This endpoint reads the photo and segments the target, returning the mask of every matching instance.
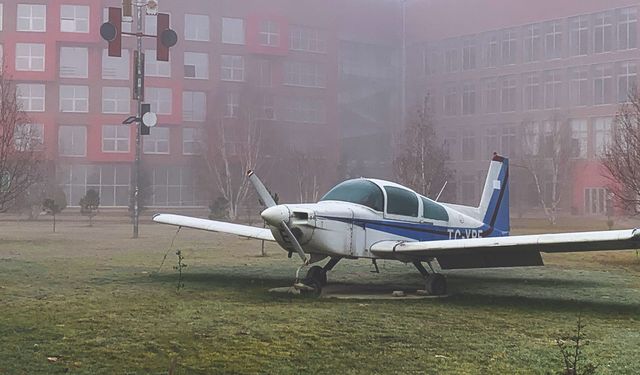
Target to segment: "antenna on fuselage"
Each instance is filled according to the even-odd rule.
[[[445,181],[444,185],[443,186],[435,199],[436,202],[440,200],[439,199],[441,195],[446,187],[448,183],[448,181]]]

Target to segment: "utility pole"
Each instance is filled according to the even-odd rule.
[[[143,48],[143,37],[157,37],[157,61],[169,61],[169,48],[174,46],[177,42],[177,34],[169,26],[169,14],[158,14],[158,0],[123,0],[124,14],[128,19],[131,15],[131,9],[135,7],[136,33],[122,32],[123,8],[109,8],[109,21],[103,24],[100,29],[101,36],[109,42],[109,56],[121,57],[121,39],[122,35],[136,36],[136,45],[134,71],[134,91],[133,98],[137,103],[137,113],[122,122],[127,125],[136,124],[135,155],[131,181],[133,217],[133,238],[139,238],[140,192],[140,175],[142,135],[148,135],[151,127],[155,126],[157,122],[157,116],[150,110],[150,106],[144,103],[144,68],[145,60]],[[144,34],[144,12],[148,15],[158,16],[158,28],[156,36]]]

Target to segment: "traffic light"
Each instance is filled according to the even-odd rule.
[[[169,14],[161,13],[157,13],[157,55],[156,57],[157,61],[169,61],[169,48],[173,47],[177,42],[177,35],[175,31],[170,28],[170,18]]]
[[[104,23],[100,28],[100,34],[104,40],[108,41],[108,56],[115,57],[122,57],[122,29],[121,31],[122,23],[122,8],[108,7],[108,22]]]

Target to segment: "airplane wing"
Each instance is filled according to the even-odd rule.
[[[227,233],[249,238],[270,241],[275,241],[270,229],[230,223],[205,219],[204,219],[172,214],[157,214],[153,216],[153,221],[155,222],[183,227],[205,230],[215,232]]]
[[[379,257],[418,260],[426,258],[437,258],[443,269],[499,267],[543,265],[539,252],[553,253],[635,249],[640,248],[640,229],[624,230],[547,234],[448,240],[414,242],[392,241],[381,241],[371,246],[371,252]]]

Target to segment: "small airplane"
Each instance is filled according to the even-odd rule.
[[[375,179],[361,178],[344,181],[333,188],[314,204],[276,204],[270,194],[255,173],[249,170],[248,175],[266,209],[261,214],[269,228],[262,228],[171,214],[157,214],[152,218],[155,222],[216,232],[228,233],[254,239],[277,242],[291,256],[296,252],[303,263],[296,273],[295,288],[318,294],[327,283],[327,275],[341,259],[370,258],[378,271],[376,260],[381,259],[412,263],[425,278],[425,289],[431,295],[442,295],[447,293],[446,277],[435,270],[432,264],[435,260],[443,270],[478,268],[536,266],[543,266],[542,253],[635,249],[640,245],[640,229],[510,236],[509,203],[509,159],[493,153],[479,206],[475,207],[437,202],[396,183]],[[309,268],[304,279],[299,278],[301,269],[326,258],[330,258],[324,266],[314,265]]]

